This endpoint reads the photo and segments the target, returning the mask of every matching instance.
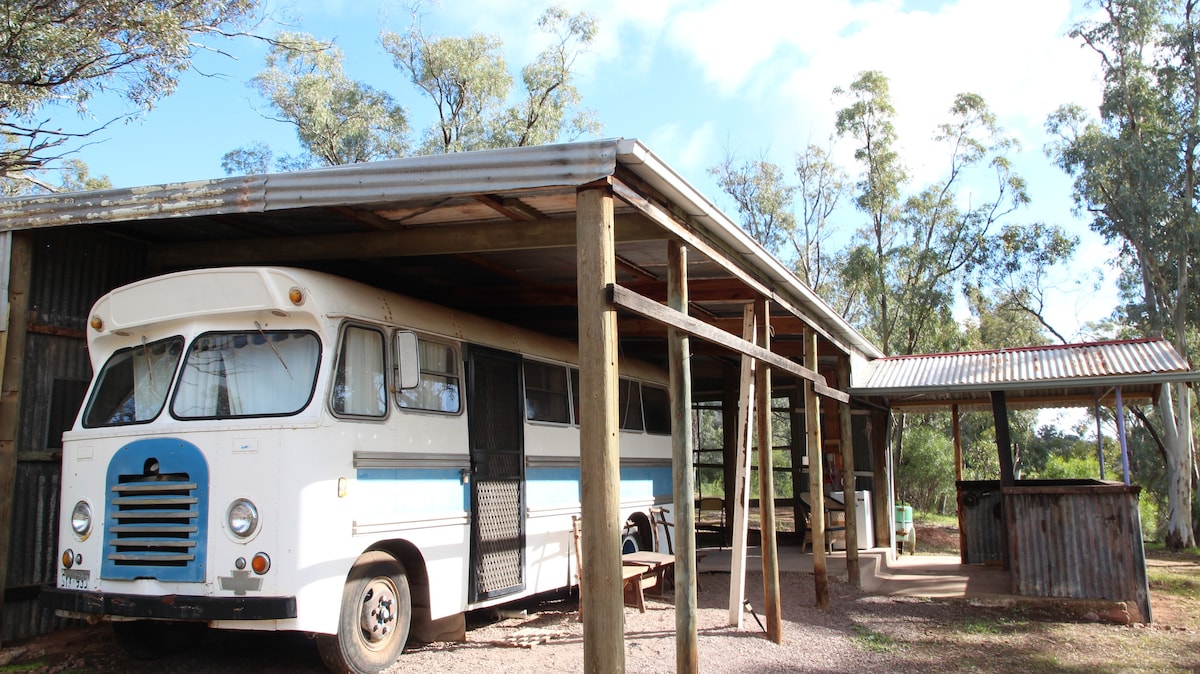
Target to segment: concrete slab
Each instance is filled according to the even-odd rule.
[[[859,556],[862,589],[873,594],[905,596],[979,598],[1011,595],[1010,574],[998,566],[976,565],[963,565],[957,556],[937,556],[903,555],[892,558],[887,547],[860,551]],[[793,546],[780,546],[779,551],[779,567],[781,572],[813,572],[812,554]],[[732,552],[731,548],[706,548],[697,568],[698,572],[729,572]],[[826,554],[826,569],[831,578],[845,583],[848,579],[844,550]],[[747,568],[753,570],[762,569],[761,547],[747,549]]]

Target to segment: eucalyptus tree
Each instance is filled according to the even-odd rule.
[[[1016,147],[1016,141],[1004,132],[980,95],[966,93],[957,95],[951,107],[949,120],[938,127],[934,137],[948,148],[948,172],[944,177],[903,199],[902,193],[908,178],[896,148],[897,140],[892,120],[895,114],[885,76],[875,71],[863,72],[848,89],[835,92],[850,98],[850,104],[837,112],[837,133],[856,142],[855,155],[860,171],[855,204],[868,220],[858,231],[847,259],[847,283],[863,297],[864,328],[887,353],[897,355],[954,348],[961,339],[951,312],[958,286],[976,266],[990,263],[989,237],[1005,218],[1029,201],[1023,179],[1014,173],[1007,157]],[[983,197],[969,206],[960,206],[959,191],[970,188]]]
[[[794,233],[796,226],[794,210],[797,187],[788,183],[781,167],[765,158],[741,162],[727,153],[721,164],[709,169],[710,174],[716,178],[718,185],[734,202],[743,229],[772,254],[780,255],[785,244]]]
[[[599,132],[592,111],[579,108],[582,98],[574,84],[576,62],[595,40],[597,20],[585,11],[573,15],[557,6],[546,9],[537,21],[538,28],[551,36],[551,43],[521,70],[521,89],[516,102],[508,104],[514,83],[502,54],[503,42],[498,36],[477,33],[469,37],[435,37],[426,34],[417,16],[406,34],[382,30],[380,42],[409,82],[433,103],[437,120],[425,131],[421,149],[424,154],[543,144]]]
[[[268,102],[271,109],[270,118],[294,126],[302,152],[297,156],[284,158],[277,164],[281,170],[356,163],[401,156],[406,152],[408,125],[405,109],[387,93],[350,78],[343,70],[343,54],[339,49],[308,34],[283,32],[278,34],[266,58],[266,68],[252,79],[251,84]],[[222,164],[227,172],[262,169],[271,154],[261,143],[226,153]]]
[[[174,91],[181,73],[187,69],[198,50],[213,47],[207,38],[236,35],[253,21],[259,0],[176,0],[168,5],[140,0],[76,0],[69,2],[6,0],[0,24],[0,181],[8,192],[20,191],[24,187],[56,188],[45,181],[42,169],[62,158],[117,119],[128,118],[152,107],[158,100]],[[91,103],[100,96],[121,98],[131,109],[108,123],[90,120]],[[50,122],[52,111],[65,108],[77,114],[81,123],[74,129]]]
[[[1098,119],[1092,119],[1079,105],[1063,105],[1046,123],[1058,140],[1048,149],[1059,165],[1074,178],[1074,196],[1078,207],[1092,218],[1091,228],[1121,246],[1121,258],[1130,262],[1126,286],[1136,297],[1122,308],[1128,319],[1148,333],[1166,336],[1185,359],[1190,355],[1188,336],[1196,328],[1193,307],[1194,260],[1200,245],[1200,214],[1197,207],[1197,146],[1200,141],[1200,63],[1197,59],[1198,0],[1104,0],[1095,3],[1103,19],[1081,23],[1071,32],[1099,57],[1104,73],[1104,91]],[[1183,383],[1162,387],[1158,402],[1168,478],[1167,546],[1175,549],[1196,545],[1192,519],[1194,456],[1191,390]]]

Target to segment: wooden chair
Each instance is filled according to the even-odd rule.
[[[642,580],[647,571],[647,566],[640,564],[632,564],[622,563],[622,580],[625,605],[635,607],[641,612],[645,613],[645,601]],[[582,576],[583,566],[581,550],[581,516],[572,516],[573,539],[576,564],[576,580],[580,587],[581,598],[579,614],[582,621],[582,599],[583,585]]]
[[[833,515],[840,511],[844,519],[844,508],[825,496],[822,511],[825,518],[825,549],[832,554],[833,549],[834,535],[839,532],[845,532],[846,528],[843,524],[839,525],[833,522]],[[802,512],[805,526],[804,538],[801,544],[802,552],[805,547],[813,545],[812,532],[812,508],[808,501],[808,496],[805,492],[795,502]]]
[[[699,498],[697,505],[697,523],[696,527],[697,537],[702,533],[713,533],[719,535],[719,547],[723,548],[726,541],[726,523],[724,501],[719,497],[712,496]],[[717,524],[705,523],[705,513],[716,513]]]

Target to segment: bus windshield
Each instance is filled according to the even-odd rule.
[[[277,416],[295,414],[305,408],[313,396],[320,357],[320,344],[316,334],[306,331],[271,331],[254,330],[243,332],[206,333],[196,338],[188,350],[171,407],[172,416],[182,419],[206,419],[257,416]]]
[[[96,384],[83,419],[84,427],[100,427],[149,422],[156,418],[163,408],[182,351],[183,337],[176,336],[116,351],[103,366],[96,378]]]

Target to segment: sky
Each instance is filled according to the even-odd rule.
[[[1116,302],[1110,249],[1072,212],[1071,181],[1045,156],[1047,115],[1064,102],[1095,109],[1101,99],[1098,59],[1067,35],[1072,25],[1089,16],[1081,0],[865,0],[559,0],[570,11],[587,10],[600,20],[594,48],[577,63],[577,87],[604,127],[599,137],[636,138],[728,214],[737,215],[708,172],[727,156],[749,159],[764,157],[790,170],[795,154],[811,143],[832,147],[842,165],[851,165],[851,142],[833,139],[836,110],[846,103],[832,94],[836,86],[847,87],[861,70],[881,70],[889,79],[901,149],[916,188],[943,177],[948,154],[931,139],[937,124],[945,121],[956,93],[973,92],[983,96],[1003,127],[1023,145],[1014,159],[1015,169],[1028,180],[1032,204],[1008,221],[1059,223],[1082,238],[1075,264],[1057,272],[1051,314],[1055,328],[1072,340],[1084,338],[1083,324],[1108,316]],[[292,128],[265,118],[266,105],[246,83],[262,67],[266,46],[251,39],[214,45],[235,58],[210,52],[201,55],[173,95],[130,123],[113,125],[79,153],[94,175],[107,175],[116,188],[223,177],[221,158],[227,151],[261,140],[281,154],[298,150]],[[395,95],[408,108],[413,128],[424,128],[431,119],[432,106],[405,82],[377,41],[381,27],[402,33],[410,19],[407,3],[354,0],[267,0],[267,19],[257,31],[300,30],[334,41],[344,53],[347,74]],[[425,7],[425,32],[436,35],[496,34],[504,40],[507,61],[514,73],[545,45],[534,23],[546,5],[498,0],[443,0]],[[93,108],[96,120],[106,120],[121,110],[102,96]],[[857,224],[848,210],[843,236]]]

